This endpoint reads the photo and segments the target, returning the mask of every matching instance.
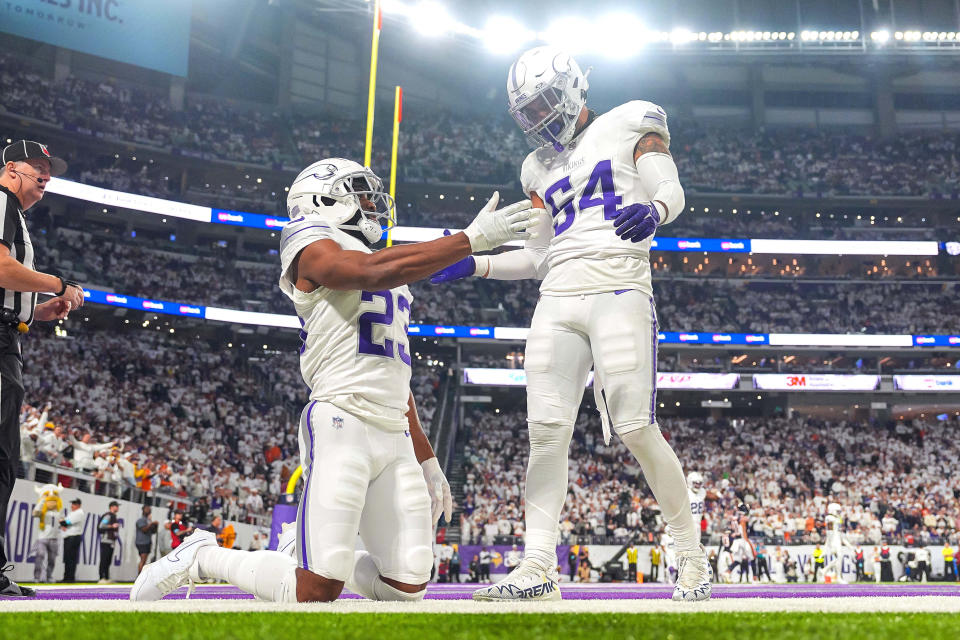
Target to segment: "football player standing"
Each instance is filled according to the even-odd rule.
[[[587,77],[569,55],[550,45],[527,50],[509,70],[507,84],[510,113],[536,148],[522,163],[521,184],[535,206],[548,208],[552,218],[542,218],[535,238],[522,249],[491,256],[470,256],[433,276],[434,283],[471,276],[508,280],[542,278],[541,292],[527,340],[526,359],[530,453],[526,481],[526,544],[524,561],[500,583],[474,593],[478,600],[560,599],[556,568],[557,523],[567,491],[567,452],[590,367],[595,369],[594,389],[607,440],[612,429],[636,457],[661,508],[677,550],[679,573],[674,600],[702,600],[711,597],[710,570],[691,511],[681,462],[661,434],[655,418],[657,329],[649,256],[651,239],[658,226],[674,221],[684,210],[685,200],[675,164],[669,152],[670,135],[664,110],[648,101],[631,101],[601,115],[586,108]]]
[[[302,326],[301,371],[312,398],[301,414],[299,441],[305,481],[297,516],[295,552],[263,551],[249,552],[219,548],[212,533],[198,530],[170,554],[144,568],[130,593],[131,600],[157,600],[183,585],[209,578],[223,580],[261,599],[277,602],[325,602],[337,599],[346,583],[351,591],[373,600],[416,601],[423,598],[433,565],[432,533],[442,510],[450,521],[453,507],[449,487],[419,422],[410,387],[411,355],[407,334],[412,298],[407,285],[475,252],[489,250],[514,239],[526,239],[539,214],[526,200],[497,211],[499,195],[495,194],[464,232],[423,243],[373,250],[385,227],[395,223],[395,206],[375,173],[350,160],[334,158],[311,164],[292,182],[287,201],[290,220],[281,233],[281,289],[293,302]],[[358,530],[366,551],[354,551]]]

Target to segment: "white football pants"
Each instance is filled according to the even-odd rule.
[[[653,298],[638,290],[576,296],[542,296],[535,311],[527,341],[525,361],[527,383],[530,454],[526,480],[527,555],[549,566],[555,562],[556,531],[567,490],[567,459],[569,444],[591,365],[602,384],[610,424],[638,460],[680,551],[699,548],[699,534],[690,511],[686,482],[678,458],[660,434],[655,418],[656,386],[657,321]]]
[[[298,510],[296,551],[299,567],[333,580],[346,581],[354,569],[357,532],[382,576],[408,584],[420,584],[428,581],[433,564],[431,503],[421,468],[416,459],[409,432],[390,432],[368,425],[332,404],[314,401],[306,406],[301,416],[299,438],[305,482]]]

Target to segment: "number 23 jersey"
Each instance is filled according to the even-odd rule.
[[[551,147],[543,147],[529,154],[522,165],[521,180],[524,193],[536,192],[543,200],[552,218],[553,234],[546,251],[545,273],[540,291],[546,295],[572,295],[607,292],[623,289],[638,289],[652,296],[649,252],[652,237],[637,243],[625,242],[616,236],[613,221],[617,211],[628,205],[650,201],[654,194],[645,192],[640,184],[634,158],[634,149],[638,140],[647,133],[658,133],[670,145],[666,113],[657,105],[644,101],[631,101],[595,118],[563,151],[558,153]],[[538,239],[527,244],[531,246],[542,241]]]
[[[391,431],[402,431],[408,428],[406,415],[410,391],[411,363],[407,333],[412,297],[407,286],[381,291],[333,290],[322,286],[309,293],[297,290],[288,273],[295,257],[308,245],[322,239],[333,240],[345,250],[373,253],[365,244],[324,221],[314,218],[293,219],[281,233],[281,252],[282,274],[279,286],[293,302],[301,324],[300,366],[303,379],[310,389],[310,400],[329,402],[369,424]]]

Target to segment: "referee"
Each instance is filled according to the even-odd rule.
[[[83,289],[77,284],[57,276],[34,271],[33,249],[23,213],[40,200],[51,177],[65,173],[66,164],[62,159],[52,156],[46,146],[32,141],[20,140],[3,148],[0,169],[0,288],[0,409],[0,596],[30,597],[35,595],[35,590],[17,585],[4,575],[7,565],[5,534],[8,504],[16,477],[20,451],[19,415],[24,395],[20,334],[25,333],[33,320],[48,321],[66,318],[70,311],[83,305]],[[57,292],[55,297],[41,304],[36,304],[39,292]]]

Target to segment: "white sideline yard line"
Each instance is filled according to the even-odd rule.
[[[317,613],[435,613],[439,614],[556,613],[680,613],[689,614],[715,612],[849,613],[960,613],[960,597],[937,596],[871,597],[831,598],[728,598],[696,603],[678,603],[668,599],[596,600],[569,600],[557,602],[500,603],[482,603],[460,600],[430,600],[414,603],[396,603],[349,600],[325,604],[281,604],[250,600],[173,600],[145,603],[136,603],[120,600],[4,600],[0,606],[4,612],[158,612],[173,613],[280,612]]]

